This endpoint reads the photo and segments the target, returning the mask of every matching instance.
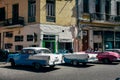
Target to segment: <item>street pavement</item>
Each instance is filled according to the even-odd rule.
[[[5,64],[0,64],[0,80],[116,80],[116,78],[120,78],[120,66],[119,61],[118,63],[108,64],[102,64],[98,63],[94,64],[90,63],[86,66],[82,66],[82,65],[76,67],[69,65],[64,64],[60,65],[58,65],[53,69],[52,69],[48,67],[47,67],[41,68],[43,69],[39,71],[35,71],[32,67],[26,66],[17,66],[14,68],[11,67],[9,63]]]

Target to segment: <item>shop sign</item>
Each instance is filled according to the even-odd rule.
[[[72,40],[70,39],[59,39],[59,42],[72,42]]]

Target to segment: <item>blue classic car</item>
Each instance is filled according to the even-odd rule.
[[[51,53],[51,51],[50,50],[46,48],[36,47],[26,47],[28,48],[23,48],[21,52],[16,54],[9,54],[8,57],[7,61],[11,63],[11,66],[20,65],[28,65],[32,66],[36,69],[40,69],[41,66],[48,66],[53,67],[57,64],[61,64],[62,62],[62,55],[60,54],[55,54]]]

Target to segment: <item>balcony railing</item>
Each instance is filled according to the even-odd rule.
[[[120,14],[119,16],[115,15],[104,14],[98,13],[92,13],[91,16],[91,21],[100,21],[109,22],[120,23]]]
[[[55,22],[56,21],[55,16],[46,16],[46,20],[49,22]]]
[[[28,20],[28,22],[35,22],[36,17],[34,16],[30,17],[29,15]]]
[[[4,26],[4,21],[0,21],[0,26]]]
[[[4,26],[8,26],[20,24],[20,25],[24,25],[24,17],[20,17],[16,18],[10,18],[5,20],[4,22]]]

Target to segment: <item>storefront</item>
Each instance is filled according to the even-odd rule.
[[[102,31],[98,30],[100,31],[93,31],[94,40],[93,44],[94,46],[94,50],[98,50],[102,49],[102,50],[116,48],[120,48],[120,31]]]
[[[72,49],[72,43],[73,45],[72,38],[72,32],[70,30],[70,26],[67,27],[63,26],[51,25],[41,24],[40,26],[41,34],[40,32],[41,36],[41,41],[42,47],[44,47],[48,48],[54,53],[58,52],[60,50],[68,50]]]
[[[120,48],[120,32],[117,32],[113,31],[115,32],[111,31],[105,31],[104,34],[104,43],[105,49],[118,48]]]
[[[56,36],[54,35],[43,35],[43,37],[42,46],[48,48],[54,53],[56,52],[56,42],[57,44],[56,40]]]

